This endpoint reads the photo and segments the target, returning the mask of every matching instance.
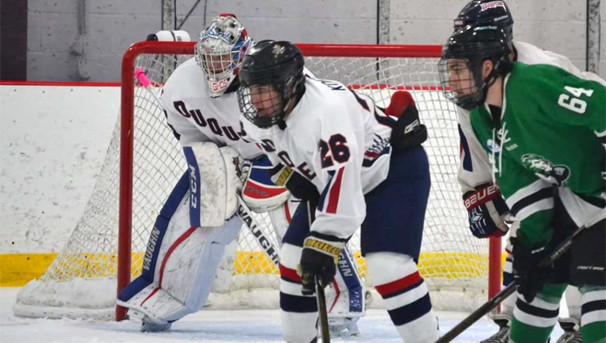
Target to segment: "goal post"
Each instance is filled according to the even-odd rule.
[[[156,216],[173,186],[186,169],[181,149],[166,124],[163,112],[149,90],[142,86],[135,76],[135,70],[143,69],[157,92],[173,71],[183,61],[193,57],[194,42],[139,42],[131,46],[122,58],[121,113],[94,190],[81,219],[57,258],[41,278],[31,282],[20,291],[14,309],[16,315],[32,317],[84,317],[125,319],[126,310],[115,303],[116,293],[128,285],[131,279],[139,275],[146,246]],[[459,159],[459,144],[456,107],[442,96],[437,68],[442,47],[433,45],[371,45],[299,44],[309,70],[318,78],[338,80],[353,89],[370,95],[379,106],[386,107],[394,90],[407,90],[412,94],[419,110],[421,120],[428,128],[429,139],[424,143],[430,163],[432,185],[426,216],[419,268],[429,287],[434,308],[450,310],[473,310],[501,289],[501,239],[481,240],[473,237],[468,229],[467,216],[456,179]],[[277,269],[258,247],[248,230],[242,229],[234,248],[233,258],[224,261],[225,268],[220,268],[209,302],[223,294],[232,295],[243,289],[249,297],[249,307],[256,307],[261,297],[250,296],[257,291],[267,290],[277,307],[279,277]],[[361,275],[366,278],[364,259],[359,254],[359,229],[350,242]],[[259,214],[257,220],[271,227],[266,214]]]

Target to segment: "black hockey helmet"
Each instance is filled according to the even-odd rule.
[[[477,26],[485,26],[492,25],[500,27],[506,34],[510,42],[513,37],[513,18],[509,9],[505,1],[483,0],[473,0],[466,4],[454,20],[454,30],[456,31],[468,25]]]
[[[470,110],[484,102],[488,87],[493,84],[498,77],[503,76],[511,71],[512,65],[510,58],[511,48],[506,33],[500,28],[496,26],[467,26],[454,32],[443,47],[441,59],[439,63],[439,70],[442,90],[447,99],[453,101],[459,106],[465,109]],[[493,69],[487,76],[483,77],[483,65],[486,60],[492,61]]]
[[[304,58],[300,50],[292,43],[285,41],[264,40],[255,44],[246,54],[239,74],[241,85],[238,91],[238,98],[241,111],[246,118],[258,127],[267,128],[282,122],[287,113],[291,111],[297,100],[304,92]]]

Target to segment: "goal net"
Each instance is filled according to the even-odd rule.
[[[156,217],[169,194],[186,169],[185,161],[178,143],[165,123],[165,117],[154,95],[179,64],[193,56],[193,42],[142,42],[133,45],[124,56],[122,70],[122,92],[121,117],[116,126],[92,195],[81,218],[63,249],[42,277],[29,283],[20,291],[14,309],[15,315],[31,317],[124,318],[124,309],[116,309],[116,291],[126,286],[131,279],[139,275],[149,236]],[[441,95],[437,64],[442,48],[438,46],[333,45],[300,44],[300,48],[306,57],[306,67],[318,78],[337,80],[357,91],[370,94],[379,106],[387,107],[392,93],[397,90],[407,90],[414,96],[423,123],[427,126],[429,137],[424,146],[429,156],[431,172],[431,191],[426,217],[419,268],[429,287],[433,305],[438,309],[470,311],[500,289],[500,240],[489,241],[476,239],[468,231],[467,214],[462,204],[460,191],[456,180],[459,154],[456,108]],[[217,275],[209,303],[211,307],[219,308],[228,302],[229,308],[278,307],[278,269],[263,252],[254,236],[244,227],[227,258],[222,263]],[[365,261],[359,254],[359,230],[350,242],[361,276],[366,277]],[[142,70],[153,85],[146,88],[135,77],[135,70]],[[255,218],[266,230],[272,230],[267,214],[256,214]],[[279,245],[272,236],[274,247]]]

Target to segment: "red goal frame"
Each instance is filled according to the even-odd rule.
[[[142,54],[193,54],[195,42],[139,42],[131,46],[123,56],[121,74],[121,86],[120,181],[118,257],[117,280],[117,289],[118,293],[130,283],[131,275],[131,259],[133,179],[134,111],[135,79],[133,78],[136,58]],[[442,47],[438,45],[351,45],[329,44],[297,44],[305,56],[348,57],[362,57],[437,58],[441,56]],[[501,290],[501,263],[502,250],[500,238],[490,238],[489,249],[488,295],[490,299]],[[126,319],[126,309],[120,306],[116,306],[116,320]]]

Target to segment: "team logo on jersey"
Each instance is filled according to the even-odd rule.
[[[560,186],[566,183],[570,175],[570,167],[563,165],[555,165],[547,159],[539,155],[530,153],[532,154],[526,154],[521,157],[521,160],[526,169],[531,171],[539,177],[553,184]]]

